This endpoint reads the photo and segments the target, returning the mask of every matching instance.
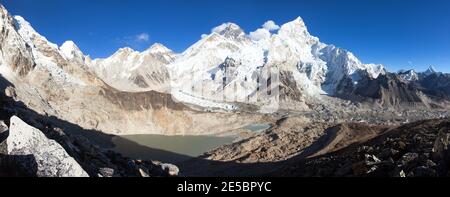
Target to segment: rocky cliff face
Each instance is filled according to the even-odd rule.
[[[440,73],[434,72],[436,73],[431,73],[427,75],[422,74],[420,78],[416,83],[421,87],[421,89],[424,93],[437,100],[449,100],[450,98],[450,74]]]
[[[9,14],[7,10],[0,4],[0,31],[1,29],[0,38],[0,49],[2,52],[0,56],[0,64],[2,67],[2,69],[8,69],[7,66],[13,71],[18,73],[20,76],[24,76],[28,74],[35,66],[35,62],[33,60],[33,56],[31,51],[31,47],[27,43],[26,44],[18,33],[16,27],[17,25],[15,21]]]
[[[401,106],[405,106],[405,107],[417,105],[429,105],[426,97],[419,89],[419,88],[410,83],[405,82],[400,79],[397,75],[393,74],[387,74],[379,77],[375,79],[363,80],[358,84],[352,93],[353,94],[360,97],[361,99],[365,99],[369,98],[374,100],[374,102],[379,102],[381,105],[390,107]]]

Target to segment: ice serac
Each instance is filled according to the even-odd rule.
[[[30,126],[17,117],[13,116],[11,119],[9,135],[6,141],[7,149],[7,154],[11,156],[17,156],[18,161],[12,161],[18,163],[22,168],[27,170],[35,175],[39,177],[88,177],[88,175],[78,163],[66,152],[62,146],[55,141],[49,139],[40,131]],[[24,158],[21,161],[20,158]]]

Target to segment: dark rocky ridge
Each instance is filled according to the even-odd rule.
[[[280,99],[285,100],[291,100],[300,101],[302,97],[302,93],[300,92],[296,82],[291,72],[284,72],[284,71],[280,73]]]
[[[446,108],[446,103],[450,102],[450,78],[448,74],[432,74],[428,76],[424,76],[420,73],[421,77],[418,81],[408,81],[401,78],[400,74],[387,72],[374,79],[369,77],[364,71],[360,73],[363,77],[356,85],[349,77],[345,78],[338,84],[337,88],[338,90],[334,96],[354,102],[373,104],[378,104],[384,107],[404,108],[424,107],[433,109],[434,108]]]
[[[141,92],[135,92],[137,93],[119,91],[111,87],[107,86],[108,87],[103,88],[99,94],[103,96],[109,100],[116,105],[121,107],[127,110],[136,110],[138,111],[144,109],[157,109],[166,108],[179,111],[184,110],[190,110],[190,108],[185,106],[184,104],[175,102],[170,94],[160,93],[155,91]]]
[[[149,86],[146,82],[143,76],[141,75],[138,75],[130,77],[134,83],[135,84],[139,87],[144,88],[148,88]]]
[[[298,162],[275,172],[271,175],[280,176],[317,176],[321,177],[340,176],[379,176],[384,177],[388,176],[395,177],[419,177],[450,176],[450,119],[442,119],[438,120],[427,120],[405,125],[391,130],[367,142],[353,144],[341,150],[324,155]]]
[[[358,85],[354,91],[353,94],[366,98],[377,100],[384,106],[397,106],[403,104],[412,105],[423,102],[418,88],[411,84],[403,82],[396,74],[388,73],[389,74],[379,76],[377,79],[364,78],[367,80],[362,80]]]
[[[419,81],[413,83],[417,84],[424,93],[437,100],[450,100],[450,74],[444,73],[433,73],[427,76],[421,75]]]

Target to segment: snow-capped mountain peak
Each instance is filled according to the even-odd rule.
[[[129,58],[133,55],[136,55],[140,53],[129,47],[124,47],[119,49],[118,49],[114,54],[107,58],[103,59],[98,59],[95,61],[103,60],[107,61],[111,61],[119,59],[124,59]]]
[[[223,23],[223,24],[212,29],[212,32],[215,33],[219,34],[227,38],[237,38],[241,37],[245,35],[245,32],[236,24],[228,22],[229,23]]]
[[[415,81],[419,80],[419,76],[417,72],[413,69],[405,71],[403,70],[404,71],[399,71],[398,73],[399,77],[407,81]]]
[[[135,50],[129,47],[125,47],[118,49],[119,50],[115,53],[132,53],[137,52]]]
[[[301,37],[308,36],[310,35],[307,28],[305,23],[301,17],[296,18],[296,19],[281,26],[279,33],[281,35],[290,36],[294,36]]]
[[[22,39],[27,44],[27,48],[33,55],[34,62],[36,63],[36,69],[47,73],[50,73],[54,80],[62,84],[72,84],[85,85],[84,80],[73,75],[75,71],[81,73],[86,71],[81,69],[72,67],[73,68],[66,67],[68,60],[72,61],[75,60],[77,63],[84,64],[84,56],[80,51],[73,53],[77,48],[74,43],[67,42],[64,48],[64,52],[55,44],[48,41],[45,37],[41,35],[21,16],[14,16],[15,29]],[[76,57],[76,59],[71,59],[65,57],[66,55]]]
[[[429,68],[422,74],[425,74],[427,76],[437,73],[437,71],[434,66],[429,66]]]
[[[151,90],[166,91],[165,82],[168,81],[169,75],[166,66],[174,61],[177,56],[174,52],[163,45],[159,43],[155,43],[145,51],[140,52],[128,47],[121,48],[111,56],[104,59],[96,59],[89,65],[94,72],[102,79],[111,86],[123,91],[146,91]]]
[[[15,24],[16,28],[21,36],[28,45],[34,46],[33,42],[35,38],[36,39],[39,39],[49,46],[55,49],[59,48],[58,47],[57,45],[50,42],[43,36],[42,36],[35,31],[35,30],[28,21],[25,20],[22,16],[16,15],[15,17],[14,15]]]
[[[149,49],[146,50],[146,51],[153,54],[159,54],[168,53],[172,53],[174,52],[162,44],[158,43],[153,44]]]
[[[62,56],[68,60],[84,60],[85,56],[74,42],[69,40],[69,41],[64,42],[59,48],[62,55]]]
[[[65,41],[60,47],[60,49],[67,51],[80,51],[80,49],[78,47],[73,41],[69,40],[67,41]]]

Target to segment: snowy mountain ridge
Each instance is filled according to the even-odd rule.
[[[120,90],[127,91],[142,91],[155,90],[163,92],[167,91],[169,82],[169,73],[166,66],[174,61],[178,55],[163,45],[158,43],[156,43],[146,50],[142,52],[139,52],[127,47],[120,49],[110,57],[103,59],[95,59],[88,64],[93,71],[108,84]]]
[[[202,39],[182,53],[176,61],[168,66],[172,72],[172,76],[175,80],[172,87],[176,92],[181,91],[191,95],[204,95],[204,89],[211,90],[214,94],[225,94],[232,97],[246,97],[254,95],[253,91],[257,86],[257,78],[253,76],[262,68],[276,68],[281,73],[290,73],[296,84],[289,84],[290,86],[294,85],[303,93],[302,97],[318,97],[322,94],[334,94],[340,83],[348,77],[356,84],[365,76],[375,78],[386,72],[384,65],[364,64],[355,57],[352,53],[334,46],[321,43],[319,39],[310,34],[303,20],[299,17],[281,26],[272,23],[273,28],[268,28],[265,23],[261,28],[247,34],[237,25],[233,23],[225,23],[212,29],[211,34],[202,36]],[[233,62],[232,69],[223,70],[223,65]],[[246,91],[233,92],[227,87],[237,87]],[[189,87],[204,87],[199,90],[193,90]],[[243,92],[248,94],[240,96]]]
[[[279,95],[274,95],[288,102],[291,100],[305,103],[316,102],[321,102],[322,95],[339,96],[350,94],[359,87],[361,81],[373,80],[388,73],[382,64],[363,64],[353,53],[341,48],[323,43],[316,37],[310,34],[306,25],[301,16],[281,26],[272,21],[268,21],[254,31],[247,33],[237,24],[228,22],[211,29],[210,35],[203,34],[200,40],[181,53],[177,54],[162,44],[156,42],[146,50],[140,52],[128,47],[122,48],[109,57],[91,60],[89,56],[84,55],[73,41],[67,41],[59,47],[34,31],[30,24],[21,17],[16,15],[15,20],[20,34],[29,45],[39,49],[32,50],[39,67],[44,66],[63,81],[74,82],[83,86],[84,82],[72,77],[72,73],[65,71],[64,66],[58,65],[58,57],[68,61],[84,65],[93,73],[109,85],[119,90],[127,92],[144,92],[154,90],[160,92],[170,93],[178,101],[204,107],[221,106],[227,106],[222,108],[227,110],[238,108],[231,103],[247,103],[262,106],[267,104],[268,100],[258,98],[261,90],[261,82],[271,78],[260,76],[262,72],[277,73]],[[397,73],[400,77],[407,81],[417,80],[422,74],[411,71],[407,73]],[[423,76],[435,73],[435,69],[430,68]],[[42,52],[60,54],[51,56]],[[33,43],[42,43],[36,47]],[[53,60],[47,58],[52,56]],[[273,98],[278,102],[278,98]]]
[[[167,91],[168,87],[161,87],[170,80],[172,88],[178,91],[185,88],[178,86],[196,86],[205,87],[217,94],[223,84],[223,77],[231,73],[225,73],[219,68],[227,59],[236,61],[236,71],[229,77],[228,84],[240,84],[247,79],[248,85],[243,89],[248,89],[249,94],[239,96],[248,96],[257,85],[256,78],[252,75],[263,67],[276,67],[279,71],[292,73],[297,87],[307,95],[315,97],[319,94],[334,94],[340,82],[345,78],[349,78],[356,84],[361,78],[360,73],[365,72],[373,79],[386,72],[382,65],[366,64],[361,63],[352,53],[334,46],[321,43],[319,39],[310,34],[303,20],[299,17],[292,21],[280,26],[271,21],[269,29],[268,21],[261,28],[247,34],[235,23],[225,23],[212,29],[210,34],[205,36],[181,54],[176,54],[162,44],[157,43],[141,53],[130,48],[122,48],[108,58],[91,60],[83,54],[73,41],[67,41],[60,48],[35,32],[31,25],[19,16],[15,16],[21,34],[28,43],[32,39],[40,39],[48,47],[59,52],[66,60],[82,62],[88,65],[93,72],[110,85],[124,91],[139,91],[154,90]],[[200,93],[189,90],[188,94],[197,95]]]

